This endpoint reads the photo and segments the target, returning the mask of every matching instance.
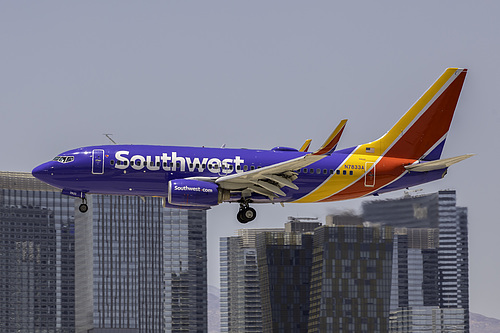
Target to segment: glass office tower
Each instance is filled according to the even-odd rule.
[[[258,233],[269,231],[283,231],[283,229],[238,229],[238,236],[220,237],[220,261],[221,295],[220,302],[221,324],[221,332],[254,332],[258,333],[262,332],[262,319],[260,285],[257,257],[256,243],[255,240]]]
[[[407,196],[401,199],[373,201],[363,203],[363,215],[365,220],[404,229],[397,236],[397,248],[394,253],[399,253],[398,273],[406,275],[406,286],[394,279],[393,284],[399,294],[394,296],[391,306],[391,328],[393,332],[410,332],[423,323],[428,323],[425,329],[432,329],[436,332],[469,332],[468,256],[467,208],[456,206],[456,192],[449,190],[427,195],[411,197]],[[431,229],[416,237],[416,231],[411,232],[409,228],[422,228]],[[421,238],[427,238],[426,242]]]
[[[163,274],[165,283],[164,300],[165,307],[164,312],[165,332],[189,332],[198,333],[207,332],[207,255],[206,232],[206,211],[193,210],[163,209],[163,245],[164,265]]]
[[[280,281],[274,277],[259,275],[260,264],[265,264],[267,272],[278,271],[284,267],[267,267],[267,259],[260,262],[258,258],[257,239],[261,233],[270,233],[283,240],[281,246],[285,244],[284,238],[289,245],[288,250],[284,247],[274,249],[279,252],[295,251],[287,254],[295,258],[292,263],[287,263],[287,270],[293,270],[291,266],[306,263],[300,259],[302,242],[301,233],[311,232],[316,228],[321,225],[316,218],[299,218],[289,217],[289,222],[285,223],[285,228],[243,229],[238,229],[238,236],[220,237],[220,252],[221,294],[220,304],[221,320],[221,332],[262,332],[271,330],[263,327],[263,317],[277,321],[279,316],[276,309],[274,319],[270,318],[271,313],[263,313],[263,302],[269,309],[271,301],[276,302],[272,305],[275,309],[279,300],[267,292],[264,296],[261,291],[262,282],[266,282],[267,290]],[[288,289],[297,287],[295,291],[306,289],[293,285],[297,280],[296,274],[292,274],[286,282],[292,285],[284,288]],[[290,238],[297,240],[292,250],[291,244],[289,240]],[[307,304],[309,298],[302,293],[302,300]],[[264,249],[266,258],[272,255]],[[297,269],[310,269],[306,267],[301,268],[297,265]],[[301,278],[305,279],[307,274],[302,274]],[[307,329],[307,322],[301,326]],[[282,302],[287,302],[288,298],[284,298]],[[296,331],[293,329],[288,332]],[[310,266],[310,257],[308,262]],[[270,242],[267,247],[271,246]],[[303,310],[307,313],[307,309]]]
[[[388,322],[390,300],[393,241],[392,229],[386,227],[355,225],[341,225],[342,219],[336,219],[340,225],[327,225],[314,230],[314,255],[312,265],[309,324],[309,332],[358,332],[362,333],[381,332],[387,332],[389,326]]]
[[[49,332],[74,332],[75,322],[75,287],[74,276],[75,272],[74,199],[61,195],[60,191],[37,180],[28,173],[0,172],[0,332],[32,332],[36,333]]]
[[[117,332],[207,332],[206,213],[203,211],[192,211],[163,208],[161,199],[102,195],[94,195],[88,200],[89,212],[85,214],[77,213],[77,269],[77,313],[76,318],[77,332],[86,332],[91,329],[94,333]]]
[[[189,211],[163,208],[161,199],[102,195],[88,196],[89,211],[83,214],[78,211],[79,200],[61,194],[59,190],[40,182],[28,173],[0,172],[0,332],[91,332],[95,333],[116,332],[207,332],[207,294],[206,213],[202,211]]]
[[[312,234],[304,234],[297,232],[265,232],[257,235],[257,252],[259,268],[263,322],[263,332],[279,332],[283,333],[294,332],[308,332],[307,327],[309,315],[309,305],[310,281],[313,252],[313,243]]]

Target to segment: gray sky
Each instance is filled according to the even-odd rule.
[[[110,142],[101,134],[110,132],[119,143],[241,147],[269,149],[277,145],[299,147],[307,137],[313,139],[313,149],[319,146],[342,118],[349,120],[339,147],[343,148],[371,141],[384,134],[447,67],[467,67],[469,71],[444,152],[444,158],[473,152],[478,155],[451,168],[445,180],[419,187],[426,193],[449,188],[456,188],[459,205],[469,207],[470,278],[471,311],[500,319],[499,297],[500,264],[497,255],[500,251],[498,214],[494,214],[499,184],[496,170],[500,164],[499,154],[486,147],[499,145],[500,115],[498,105],[500,67],[498,63],[500,26],[498,1],[351,1],[345,2],[323,1],[154,1],[122,1],[51,2],[1,2],[0,7],[0,134],[1,148],[0,171],[27,171],[67,149]],[[361,200],[327,204],[263,205],[257,207],[258,219],[247,227],[256,228],[282,226],[288,216],[319,216],[322,220],[327,213],[344,209],[358,210]],[[236,220],[237,204],[224,204],[208,212],[209,283],[218,286],[218,237],[231,234],[241,226]],[[381,198],[402,196],[401,192]]]

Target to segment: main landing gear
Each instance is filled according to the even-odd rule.
[[[80,204],[79,209],[80,212],[82,213],[86,213],[88,210],[87,200],[84,196],[84,198],[82,198],[82,204]]]
[[[245,201],[240,203],[240,208],[238,213],[237,214],[237,218],[240,223],[247,223],[253,221],[256,217],[256,210],[250,207],[249,206],[247,201]]]

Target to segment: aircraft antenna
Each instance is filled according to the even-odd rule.
[[[114,135],[112,134],[102,134],[104,135],[114,144],[116,145],[117,144],[111,137],[111,135]]]

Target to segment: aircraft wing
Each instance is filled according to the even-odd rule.
[[[447,168],[453,164],[454,164],[471,157],[475,154],[467,154],[460,156],[432,161],[424,162],[417,163],[405,166],[405,170],[406,169],[410,171],[420,172],[424,172],[442,169]]]
[[[286,186],[295,189],[299,188],[292,182],[298,177],[295,171],[305,167],[318,161],[331,154],[338,144],[347,120],[342,120],[325,142],[317,151],[303,156],[250,171],[223,176],[215,180],[215,183],[219,184],[222,188],[241,191],[248,190],[273,198],[279,196],[283,196],[286,194],[280,188]]]

